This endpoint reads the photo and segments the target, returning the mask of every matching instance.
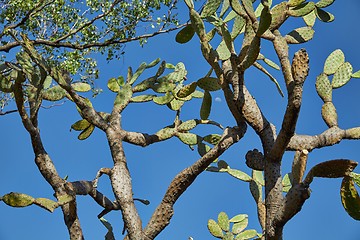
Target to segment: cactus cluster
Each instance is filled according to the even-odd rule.
[[[229,219],[228,215],[224,212],[220,212],[216,221],[212,219],[208,220],[208,224],[207,225],[208,229],[213,236],[220,239],[227,240],[236,240],[257,239],[261,239],[262,234],[258,233],[253,229],[245,230],[248,225],[248,216],[245,214],[241,214],[237,215],[230,219]]]
[[[323,72],[317,76],[315,86],[318,94],[324,103],[322,107],[321,113],[324,120],[328,127],[338,126],[338,118],[337,114],[336,109],[332,101],[332,91],[343,86],[349,82],[351,78],[355,78],[359,77],[359,71],[354,73],[352,65],[348,62],[345,62],[345,54],[339,49],[335,49],[326,59],[324,65]],[[332,76],[332,79],[329,78]]]

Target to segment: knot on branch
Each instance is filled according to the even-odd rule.
[[[252,150],[248,151],[245,157],[246,159],[246,165],[250,168],[256,170],[263,171],[264,169],[264,155],[257,149]]]

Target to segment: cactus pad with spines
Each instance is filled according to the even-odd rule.
[[[213,77],[206,77],[199,79],[197,82],[197,86],[198,86],[202,89],[206,91],[216,91],[221,89],[221,87],[219,83],[218,84],[218,79]]]
[[[195,119],[191,119],[191,120],[186,121],[180,124],[177,128],[178,131],[188,131],[196,127],[198,123],[197,122]]]
[[[131,102],[137,102],[137,103],[141,102],[145,102],[152,101],[155,96],[156,98],[156,95],[138,95],[140,96],[136,96],[131,98]]]
[[[287,13],[288,7],[286,2],[282,2],[276,5],[271,9],[272,21],[269,28],[271,30],[278,29],[283,23],[287,18]]]
[[[172,101],[174,98],[173,94],[169,92],[168,92],[163,96],[154,97],[153,99],[152,99],[155,103],[160,105],[164,105]]]
[[[178,32],[175,39],[177,43],[183,44],[189,42],[193,37],[195,33],[193,26],[190,24],[186,26]]]
[[[209,17],[215,13],[220,6],[222,1],[220,0],[208,0],[205,4],[201,13],[201,17],[204,18]]]
[[[95,128],[95,126],[91,124],[90,126],[85,129],[78,135],[78,139],[80,140],[84,140],[88,138],[93,132]]]
[[[207,225],[208,229],[213,236],[218,238],[222,238],[224,235],[222,230],[218,223],[215,220],[211,219],[207,221],[209,222],[208,223]]]
[[[218,216],[218,223],[220,227],[223,231],[227,231],[226,232],[230,230],[230,224],[228,216],[225,212],[220,212]]]
[[[195,90],[197,86],[197,82],[194,82],[188,85],[186,85],[180,89],[177,93],[177,96],[181,98],[184,98],[192,94]]]
[[[160,130],[156,133],[154,134],[157,135],[159,138],[159,140],[163,140],[171,138],[174,134],[175,133],[175,129],[173,128],[165,127],[167,128],[164,128]]]
[[[203,140],[213,145],[215,145],[220,141],[221,137],[221,135],[217,134],[210,134],[205,136],[204,135]]]
[[[307,0],[289,0],[287,4],[289,5],[287,6],[293,7],[297,6],[301,4]]]
[[[343,52],[339,49],[338,49],[334,51],[326,58],[324,65],[324,73],[328,75],[334,74],[337,70],[345,61],[345,57]]]
[[[193,133],[179,133],[177,136],[182,142],[188,145],[196,145],[199,141],[200,137]]]
[[[86,119],[82,119],[78,121],[71,125],[71,129],[75,130],[76,131],[82,131],[89,127],[91,125]]]
[[[307,27],[303,27],[295,29],[287,34],[285,37],[286,42],[290,44],[297,44],[304,43],[312,39],[314,35],[315,31],[310,27],[306,26]]]
[[[351,128],[346,130],[346,135],[350,137],[351,138],[355,139],[359,139],[360,137],[360,127],[354,127],[356,128]]]
[[[315,4],[316,6],[316,7],[320,8],[324,8],[329,6],[334,3],[335,0],[321,0]]]
[[[212,98],[209,92],[210,91],[205,91],[203,100],[201,105],[200,114],[201,119],[204,120],[208,119],[209,115],[210,115],[212,102]]]
[[[42,93],[42,97],[44,100],[53,101],[58,101],[66,97],[66,91],[58,85],[56,86],[55,86],[43,91]]]
[[[144,63],[141,63],[137,70],[135,72],[132,76],[128,82],[128,84],[132,85],[138,78],[143,72],[146,68],[147,67],[147,63],[143,62]]]
[[[318,94],[324,102],[328,102],[332,101],[332,87],[328,77],[325,73],[321,73],[316,79],[316,84],[315,82],[316,90]]]
[[[176,111],[178,110],[183,106],[184,102],[184,101],[179,100],[175,98],[174,99],[166,105],[172,110]]]
[[[83,82],[74,82],[76,83],[72,83],[71,85],[73,89],[77,92],[87,92],[91,90],[91,86],[87,83]]]
[[[288,11],[289,15],[293,16],[294,17],[301,17],[306,15],[313,11],[315,8],[315,3],[313,2],[305,2],[293,7],[291,7]]]
[[[315,13],[317,18],[322,21],[325,22],[330,22],[334,21],[335,18],[333,14],[330,13],[325,11],[320,8],[317,7]]]
[[[308,14],[304,16],[303,15],[303,19],[306,25],[310,27],[313,27],[316,21],[316,17],[315,10],[314,10]]]
[[[321,113],[323,119],[329,128],[338,125],[338,119],[336,109],[332,102],[325,102],[322,107]]]
[[[355,186],[354,182],[352,178],[347,176],[343,178],[340,191],[341,198],[342,204],[347,213],[354,219],[356,220],[360,220],[360,198]]]
[[[244,9],[248,15],[251,19],[256,19],[255,12],[253,7],[253,3],[252,0],[241,0],[241,1],[243,5]]]
[[[353,70],[352,65],[348,62],[346,62],[340,66],[336,71],[334,74],[332,81],[332,87],[334,88],[338,88],[343,86],[351,79],[352,71]]]

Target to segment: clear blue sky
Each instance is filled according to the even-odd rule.
[[[169,226],[158,236],[158,240],[187,240],[190,235],[196,240],[212,239],[206,227],[208,218],[216,219],[219,212],[224,211],[231,217],[240,213],[249,213],[249,228],[260,229],[255,212],[255,204],[248,190],[248,184],[239,181],[226,174],[204,172],[182,196],[175,205],[175,214]],[[335,21],[327,24],[318,21],[315,25],[315,39],[303,46],[291,45],[291,54],[305,46],[310,56],[310,73],[304,88],[304,98],[296,133],[314,135],[323,132],[327,128],[322,120],[320,112],[322,102],[315,90],[315,78],[322,70],[324,61],[328,54],[338,48],[342,49],[346,58],[353,66],[355,71],[360,70],[360,54],[358,16],[360,9],[360,2],[355,0],[335,1],[335,3],[327,9],[335,15]],[[71,124],[80,119],[74,106],[67,102],[64,106],[41,110],[39,123],[45,147],[55,164],[61,176],[69,175],[69,180],[92,180],[100,167],[111,167],[112,163],[105,135],[97,129],[90,138],[84,141],[78,141],[76,132],[69,132]],[[198,159],[198,153],[181,144],[176,138],[145,148],[126,145],[125,150],[134,185],[134,197],[149,199],[151,203],[148,207],[138,203],[138,209],[145,225],[166,191],[168,185],[175,175]],[[315,239],[342,239],[353,240],[360,239],[359,223],[349,217],[342,207],[339,194],[341,179],[316,179],[311,186],[312,192],[310,199],[303,205],[303,210],[286,225],[283,238],[292,240]],[[106,89],[107,78],[125,74],[128,66],[135,68],[143,61],[149,62],[158,57],[171,63],[184,62],[188,71],[188,82],[201,78],[208,72],[209,68],[201,56],[198,40],[194,38],[190,43],[183,45],[175,43],[175,32],[152,38],[143,48],[137,42],[126,45],[124,58],[110,63],[100,60],[101,76],[97,83],[105,92],[92,101],[97,110],[110,111],[115,95]],[[1,153],[0,196],[12,191],[25,193],[36,197],[45,197],[53,199],[51,187],[45,182],[36,168],[28,134],[23,127],[19,115],[15,113],[0,117],[1,142]],[[36,206],[16,210],[0,202],[0,240],[35,239],[49,239],[58,240],[69,239],[60,208],[52,214]],[[174,113],[165,107],[158,106],[153,103],[131,104],[123,113],[123,127],[127,130],[153,133],[165,126],[171,124],[174,118]],[[252,68],[245,77],[248,87],[269,120],[279,127],[286,105],[286,99],[280,97],[274,85],[263,75]],[[352,79],[346,86],[335,91],[333,97],[338,114],[340,128],[360,127],[359,89],[360,85],[359,79]],[[79,215],[86,239],[103,239],[107,231],[96,217],[102,210],[89,196],[78,196]],[[360,160],[359,151],[360,141],[344,141],[336,146],[313,151],[308,158],[310,167],[322,161],[340,158]],[[251,173],[244,163],[244,157],[247,151],[254,148],[261,149],[260,142],[250,127],[246,136],[221,157],[232,167]],[[225,126],[233,126],[235,122],[230,115],[220,91],[214,93],[213,98],[218,97],[223,101],[213,101],[213,109],[210,118],[221,123]],[[199,117],[200,100],[194,100],[185,105],[182,112],[182,119],[186,120]],[[121,234],[123,226],[120,212],[112,212],[104,217],[112,223],[117,239],[122,239]],[[100,179],[99,189],[113,199],[108,179],[104,177]],[[270,44],[263,40],[262,53],[277,62]],[[284,157],[284,173],[289,171],[293,156],[291,152]],[[210,131],[220,133],[218,129],[211,127],[203,127],[196,131],[200,134]],[[293,25],[287,24],[283,33],[300,26],[301,21],[296,21]],[[270,69],[285,90],[280,73]],[[360,172],[360,168],[354,172]]]

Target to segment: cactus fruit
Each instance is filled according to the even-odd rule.
[[[344,86],[351,78],[352,73],[353,69],[351,64],[348,62],[346,62],[339,66],[339,67],[334,74],[332,81],[332,87],[334,88],[338,88]]]
[[[212,102],[212,98],[209,92],[210,91],[205,91],[203,100],[201,106],[200,113],[200,117],[203,121],[204,120],[208,119],[209,115],[210,115]]]
[[[360,198],[356,189],[352,178],[347,176],[343,178],[340,191],[341,198],[342,204],[345,209],[347,212],[353,219],[360,220]]]
[[[312,39],[314,35],[315,31],[310,27],[308,26],[304,27],[303,27],[295,29],[287,34],[285,37],[286,42],[290,44],[297,44],[304,43]]]
[[[324,65],[324,69],[323,72],[328,75],[334,74],[338,69],[345,61],[345,57],[343,52],[339,49],[338,49],[334,51],[326,58]]]
[[[316,90],[318,94],[324,102],[331,102],[332,100],[332,87],[328,77],[325,73],[321,73],[316,79],[316,84],[315,82]]]
[[[323,119],[329,128],[333,127],[338,125],[338,119],[336,109],[332,102],[325,102],[322,107],[321,113]]]
[[[288,10],[288,14],[291,16],[296,17],[300,17],[304,16],[308,14],[315,9],[315,3],[313,2],[305,2],[303,3],[298,5],[294,7],[292,7]]]
[[[216,91],[221,89],[221,85],[218,83],[218,79],[213,77],[206,77],[199,79],[197,82],[197,86],[198,86],[202,89],[206,91]]]
[[[186,26],[178,32],[175,39],[177,43],[183,44],[189,42],[191,40],[195,33],[193,26],[190,24]]]

